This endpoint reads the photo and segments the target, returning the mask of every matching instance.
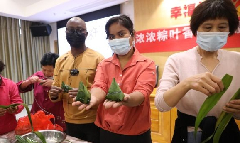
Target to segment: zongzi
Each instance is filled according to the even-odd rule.
[[[113,101],[119,102],[122,101],[125,95],[124,95],[119,86],[115,80],[115,78],[113,78],[111,85],[107,94],[106,99]]]
[[[80,81],[78,91],[76,98],[76,101],[79,101],[84,104],[89,104],[91,99],[91,95],[89,91],[88,91],[86,87],[83,83],[84,82]]]

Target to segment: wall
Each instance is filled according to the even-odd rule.
[[[129,16],[132,20],[134,24],[134,0],[130,0],[126,2],[122,4],[121,4],[120,8],[120,12],[121,14],[125,14]],[[57,40],[57,31],[56,22],[52,23],[50,23],[51,27],[52,27],[52,31],[49,37],[50,41],[50,44],[51,52],[54,52],[54,41]]]
[[[120,11],[122,15],[123,14],[124,14],[130,17],[133,23],[135,23],[134,16],[134,0],[128,0],[128,1],[122,4],[121,5]]]
[[[50,46],[51,52],[55,52],[54,49],[54,41],[57,40],[57,29],[56,22],[52,23],[50,23],[50,25],[52,29],[52,31],[50,35],[49,36],[50,42]]]
[[[153,0],[149,1],[143,0],[134,0],[134,10],[135,30],[137,31],[149,29],[163,28],[170,27],[179,26],[189,24],[190,18],[189,16],[186,17],[183,15],[177,18],[171,18],[171,8],[179,6],[183,9],[185,4],[186,5],[193,4],[193,3],[198,4],[201,0]],[[142,53],[146,56],[150,58],[155,61],[156,64],[159,65],[160,75],[161,78],[163,67],[167,59],[170,55],[180,51],[175,51],[173,52],[166,52],[146,53]],[[232,48],[228,50],[233,50],[240,51],[240,48]]]

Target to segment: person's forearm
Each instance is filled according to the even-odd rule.
[[[188,85],[184,82],[182,82],[178,84],[174,87],[165,92],[163,95],[164,100],[168,106],[173,107],[175,107],[181,98],[183,98],[185,95],[190,89]]]
[[[91,91],[91,96],[95,96],[96,97],[97,105],[101,103],[101,102],[105,100],[106,94],[107,93],[103,92],[105,91],[100,88],[92,88]]]
[[[22,82],[20,86],[21,89],[24,89],[31,84],[32,84],[30,80],[26,80]]]
[[[139,106],[144,100],[145,99],[143,94],[141,92],[137,91],[134,92],[128,95],[131,97],[126,101],[128,102],[123,102],[123,105],[130,107],[132,107]]]

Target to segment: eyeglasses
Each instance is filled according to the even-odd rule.
[[[72,33],[77,32],[81,32],[79,33],[86,31],[86,29],[80,28],[75,28],[77,29],[73,28],[67,28],[67,30],[66,28],[67,32],[71,32]]]

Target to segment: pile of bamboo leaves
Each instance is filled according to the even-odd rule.
[[[207,97],[207,98],[202,105],[200,109],[196,118],[195,127],[195,138],[196,136],[198,127],[203,119],[208,113],[217,103],[225,92],[226,92],[230,85],[234,77],[227,74],[222,78],[222,80],[224,87],[223,91],[219,92]],[[202,143],[206,143],[208,141],[212,138],[213,138],[213,143],[218,143],[222,133],[225,129],[233,115],[224,111],[222,111],[217,121],[214,133],[212,135],[202,142]],[[240,99],[240,87],[238,90],[233,96],[230,100],[239,99]]]

